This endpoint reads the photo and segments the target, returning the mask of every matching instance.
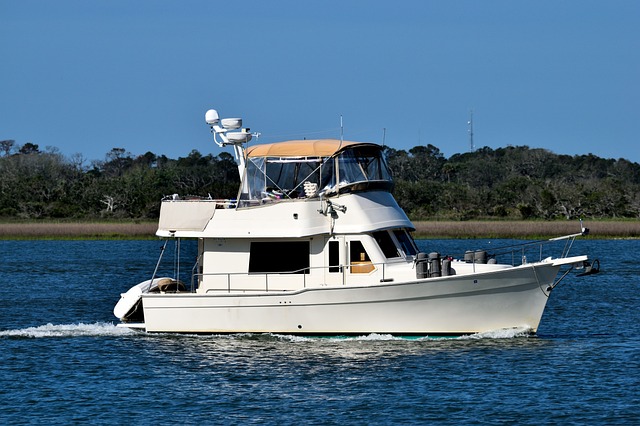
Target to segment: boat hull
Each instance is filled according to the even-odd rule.
[[[142,294],[145,328],[149,332],[209,333],[274,333],[308,335],[345,335],[379,333],[402,335],[459,335],[513,327],[525,327],[536,333],[549,295],[547,289],[553,282],[561,265],[550,262],[541,262],[502,270],[468,275],[426,279],[403,283],[389,283],[358,287],[330,287],[310,288],[292,292],[250,294],[210,293]]]

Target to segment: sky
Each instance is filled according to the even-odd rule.
[[[187,156],[191,151],[219,154],[204,119],[205,110],[215,108],[222,117],[243,117],[245,127],[262,134],[252,144],[294,139],[339,138],[380,143],[401,150],[431,143],[447,157],[471,150],[468,121],[473,110],[474,147],[530,146],[568,155],[593,154],[603,158],[640,160],[640,1],[543,0],[533,1],[505,0],[369,0],[222,1],[210,0],[167,1],[163,0],[0,0],[0,139],[55,148],[66,156],[81,154],[87,161],[102,160],[114,148],[123,148],[135,156],[149,152],[174,158]]]

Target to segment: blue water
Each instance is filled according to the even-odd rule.
[[[570,275],[554,290],[536,338],[515,331],[493,332],[460,338],[407,340],[377,334],[358,338],[306,338],[266,335],[204,336],[148,335],[115,327],[112,309],[120,294],[134,284],[150,278],[160,247],[159,241],[0,241],[2,292],[0,303],[0,424],[309,424],[640,424],[640,259],[638,241],[582,241],[575,244],[573,254],[588,253],[602,262],[602,272],[597,275],[580,278]],[[510,243],[502,240],[420,241],[422,248],[448,255],[486,246],[493,247]],[[183,247],[186,264],[193,263],[192,247]]]

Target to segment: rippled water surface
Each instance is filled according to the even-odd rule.
[[[601,274],[580,278],[570,275],[553,292],[537,336],[529,337],[517,330],[492,332],[458,338],[399,339],[381,334],[353,338],[305,338],[270,335],[199,336],[178,335],[150,335],[115,327],[112,309],[120,294],[136,283],[150,278],[161,244],[155,241],[0,241],[2,289],[0,313],[0,424],[92,423],[97,424],[395,424],[402,423],[425,424],[640,424],[640,244],[636,241],[581,241],[575,243],[572,254],[586,253],[601,260]],[[448,254],[481,247],[511,243],[504,240],[420,241],[423,249]],[[193,254],[185,246],[185,259]]]

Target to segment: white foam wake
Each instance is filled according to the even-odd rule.
[[[292,335],[270,334],[274,337],[283,340],[287,340],[293,342],[305,342],[328,341],[336,341],[340,342],[345,341],[377,341],[400,340],[406,340],[402,337],[396,336],[389,334],[382,334],[372,333],[367,335],[353,336],[324,336],[320,337],[314,336],[309,337],[296,335]]]
[[[402,337],[394,336],[390,334],[383,334],[374,333],[367,335],[359,336],[355,338],[356,340],[367,341],[377,341],[398,340],[403,340],[403,338]]]
[[[28,337],[32,338],[53,337],[103,336],[119,336],[135,334],[137,331],[124,327],[118,327],[111,323],[98,322],[91,324],[80,323],[74,324],[61,324],[55,325],[50,323],[35,327],[0,331],[0,337]],[[513,328],[493,330],[459,337],[456,339],[505,339],[530,336],[532,330],[528,327]],[[373,333],[368,335],[348,337],[329,337],[328,340],[347,341],[351,340],[370,341],[406,340],[405,337]],[[273,337],[295,342],[314,341],[318,338],[274,334]],[[410,340],[434,340],[441,339],[441,337],[430,337],[426,336]]]
[[[447,340],[456,339],[460,340],[475,339],[506,339],[522,337],[531,335],[532,329],[529,327],[518,327],[516,328],[500,329],[483,332],[470,335],[465,335],[457,337],[437,336],[410,337],[404,336],[396,336],[389,334],[382,334],[372,333],[372,334],[354,337],[355,340],[384,341],[391,340],[416,340],[420,341],[431,340]]]
[[[89,336],[117,336],[133,334],[136,331],[126,328],[117,327],[111,323],[103,323],[100,322],[91,324],[80,323],[76,324],[64,324],[56,325],[49,323],[45,325],[20,329],[0,331],[0,337],[29,337],[33,338],[52,337],[66,337]]]
[[[520,327],[508,328],[502,329],[492,330],[471,335],[465,336],[460,337],[460,339],[507,339],[521,337],[526,337],[532,335],[532,328],[525,326]]]
[[[398,341],[414,340],[419,341],[446,340],[469,340],[492,339],[509,339],[513,338],[526,337],[532,335],[532,328],[525,326],[519,327],[503,329],[499,329],[467,335],[459,336],[397,336],[390,334],[383,334],[373,333],[366,335],[357,336],[311,337],[288,335],[272,334],[273,337],[294,342],[316,341],[320,340],[337,341]]]

